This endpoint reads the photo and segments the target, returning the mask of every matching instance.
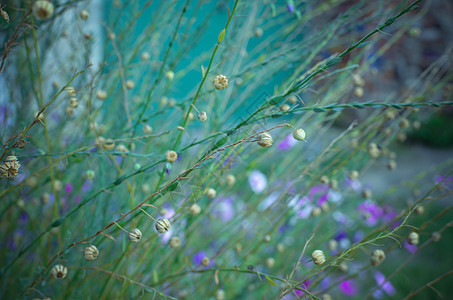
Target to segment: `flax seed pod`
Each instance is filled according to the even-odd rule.
[[[288,104],[284,104],[280,106],[280,111],[285,112],[289,110],[290,108],[290,106]]]
[[[404,132],[399,132],[397,136],[398,141],[402,143],[406,141],[407,137],[407,134]]]
[[[229,174],[225,177],[225,181],[228,186],[233,186],[235,184],[236,180],[235,176],[231,174]]]
[[[44,20],[48,19],[53,16],[54,10],[54,6],[50,1],[44,0],[37,0],[39,1],[35,1],[32,8],[33,14],[36,18],[40,20]]]
[[[142,238],[142,234],[140,230],[137,228],[134,229],[130,231],[128,236],[130,241],[135,243],[139,242]]]
[[[166,72],[165,76],[169,81],[173,80],[175,75],[173,71],[169,71],[167,72]]]
[[[216,292],[216,294],[215,299],[218,300],[224,300],[226,299],[226,295],[224,290],[222,289],[218,289]]]
[[[144,51],[141,55],[141,60],[144,61],[148,61],[150,59],[150,55],[149,53],[145,51],[145,53]]]
[[[391,120],[395,118],[395,116],[394,112],[390,111],[387,111],[385,115],[385,117],[387,120]]]
[[[85,176],[88,180],[92,180],[94,178],[95,174],[96,173],[92,170],[88,170],[85,172]]]
[[[142,129],[145,134],[150,134],[152,131],[152,127],[150,125],[146,124],[142,127],[144,128]]]
[[[107,92],[106,91],[101,89],[102,90],[97,90],[95,95],[98,99],[102,101],[106,100],[107,96]]]
[[[354,91],[354,95],[357,97],[362,97],[364,93],[364,91],[362,87],[359,86],[355,88]]]
[[[99,251],[97,247],[93,245],[90,245],[84,249],[84,258],[89,261],[93,261],[97,259],[99,254]]]
[[[207,113],[205,111],[201,111],[200,113],[199,111],[198,118],[201,122],[205,122],[207,119]]]
[[[168,232],[171,227],[171,225],[168,219],[164,218],[157,220],[156,224],[155,225],[156,230],[160,233],[163,233]]]
[[[419,243],[419,234],[415,232],[411,232],[408,236],[407,239],[409,244],[414,245],[418,245]]]
[[[208,188],[206,192],[206,196],[210,199],[214,199],[216,196],[216,190],[212,188]]]
[[[208,266],[210,262],[210,259],[207,257],[203,257],[201,261],[201,264],[204,266]]]
[[[262,147],[268,147],[272,146],[273,140],[271,135],[267,132],[263,132],[258,135],[257,143]]]
[[[66,267],[64,265],[58,264],[52,268],[51,273],[52,274],[54,278],[58,279],[62,279],[66,277],[68,271]]]
[[[345,262],[341,262],[338,267],[339,271],[343,272],[347,272],[348,268],[348,266]]]
[[[180,247],[181,243],[181,242],[180,238],[175,236],[171,238],[169,243],[171,248],[176,248]]]
[[[305,140],[306,134],[304,130],[300,128],[298,129],[296,129],[293,133],[294,140],[295,139],[301,141]]]
[[[135,83],[131,80],[127,80],[126,83],[126,88],[130,90],[134,88],[135,87]]]
[[[90,16],[88,11],[86,10],[82,10],[80,13],[80,18],[85,21],[86,20],[90,17],[88,16]]]
[[[328,246],[329,250],[333,251],[337,249],[338,245],[338,242],[334,239],[330,239],[328,242]]]
[[[288,101],[291,105],[295,105],[298,101],[297,97],[295,95],[291,95],[288,99]]]
[[[363,193],[361,194],[364,199],[370,199],[372,196],[372,191],[369,189],[365,189],[361,192]]]
[[[201,211],[201,209],[199,205],[198,204],[195,204],[191,205],[189,209],[190,213],[194,215],[198,215]]]
[[[171,150],[167,151],[165,156],[167,161],[171,163],[175,162],[177,160],[178,156],[176,152]]]
[[[266,241],[267,243],[271,241],[271,237],[268,233],[267,235],[265,235],[263,239],[265,243]]]
[[[396,161],[392,160],[389,160],[387,164],[387,169],[393,171],[391,170],[395,170],[397,166]]]
[[[409,127],[410,126],[410,122],[405,118],[404,118],[400,120],[398,124],[401,129],[405,129]]]
[[[322,210],[320,210],[322,209],[318,207],[314,207],[311,213],[311,216],[316,217],[320,215]]]
[[[0,178],[5,178],[10,179],[16,177],[18,173],[18,171],[21,165],[20,165],[16,156],[7,156],[2,164],[0,164]]]
[[[256,29],[254,33],[255,37],[260,38],[263,34],[263,29],[259,27],[257,28]]]
[[[66,89],[67,94],[71,97],[75,97],[77,93],[77,92],[74,87],[70,86],[69,85]]]
[[[380,156],[381,152],[381,151],[375,143],[370,143],[367,148],[368,153],[371,158],[378,158]]]
[[[228,85],[228,78],[224,75],[223,75],[220,74],[215,77],[213,82],[214,86],[217,90],[221,90],[225,89]]]
[[[358,179],[359,175],[359,172],[356,170],[354,170],[350,172],[348,176],[350,178],[348,179],[354,180]]]
[[[69,106],[67,108],[66,106],[65,112],[68,117],[73,117],[75,112],[73,107]]]
[[[265,263],[268,268],[272,268],[275,264],[275,259],[271,257],[270,257],[266,259]]]
[[[70,98],[69,103],[69,107],[73,108],[77,108],[79,104],[79,102],[77,98]]]
[[[362,77],[358,74],[353,74],[352,76],[354,84],[357,86],[364,86],[365,83]]]
[[[125,153],[129,152],[129,150],[125,145],[121,144],[120,144],[116,147],[116,151],[119,152]]]
[[[372,252],[371,259],[370,261],[372,265],[376,267],[382,263],[385,259],[386,258],[385,253],[384,251],[380,249],[377,249]]]
[[[325,258],[324,254],[322,250],[315,250],[314,252],[313,250],[312,256],[313,262],[318,265],[321,265],[325,263]]]
[[[113,140],[112,139],[109,139],[105,140],[103,145],[101,146],[106,150],[113,150],[115,146],[115,144]]]
[[[323,175],[322,177],[321,175],[320,182],[324,184],[328,184],[329,182],[329,178],[325,175]]]
[[[436,242],[440,241],[441,237],[441,234],[440,233],[436,231],[437,232],[433,232],[431,236],[433,241]]]

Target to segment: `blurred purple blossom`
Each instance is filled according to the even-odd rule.
[[[92,181],[90,180],[85,180],[82,186],[82,192],[86,193],[87,192],[91,189],[92,185]]]
[[[73,184],[69,183],[65,185],[65,192],[68,194],[72,193],[74,189],[74,188]]]
[[[403,243],[405,248],[412,254],[413,254],[418,250],[418,246],[409,244],[405,239],[404,243]]]
[[[196,265],[201,265],[201,262],[204,257],[208,257],[207,253],[204,251],[199,251],[194,255],[192,259],[193,261]],[[215,263],[214,260],[210,260],[210,262],[208,266],[206,266],[207,268],[212,267],[216,264]]]
[[[389,296],[393,296],[397,293],[396,292],[392,284],[385,279],[385,275],[378,271],[376,271],[374,275],[374,277],[376,281],[378,286],[381,286],[381,288],[375,291],[374,296],[377,298],[382,298],[383,296],[383,291],[385,291]]]
[[[353,295],[357,294],[357,289],[352,279],[347,279],[349,280],[342,281],[339,285],[341,292],[348,296],[355,296]]]
[[[377,204],[372,201],[368,200],[359,205],[358,209],[361,214],[365,217],[367,225],[371,226],[375,225],[378,221],[380,217],[384,216],[384,210]]]
[[[234,198],[232,197],[226,197],[228,198],[220,199],[218,200],[216,205],[213,210],[213,213],[220,218],[223,222],[227,222],[233,219],[233,218],[235,214],[234,204],[233,206]]]
[[[280,150],[288,150],[290,149],[298,143],[296,139],[295,140],[292,134],[289,134],[286,138],[277,145],[277,148]]]
[[[362,188],[362,185],[360,181],[358,180],[352,180],[348,178],[346,178],[346,184],[352,188],[355,192],[360,192]]]
[[[248,180],[251,187],[254,193],[260,193],[264,191],[266,189],[267,185],[267,179],[265,175],[261,172],[257,170],[255,170],[250,173]]]

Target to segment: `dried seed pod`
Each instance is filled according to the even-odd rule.
[[[67,94],[71,97],[75,97],[77,93],[77,92],[74,87],[70,86],[69,85],[66,89]]]
[[[272,268],[275,264],[275,259],[271,257],[270,257],[266,259],[265,263],[268,268]]]
[[[377,249],[373,251],[371,256],[371,260],[370,260],[372,265],[376,267],[377,266],[381,264],[385,259],[386,258],[385,253],[384,251],[380,249]]]
[[[128,236],[130,241],[133,242],[137,243],[138,242],[142,239],[142,234],[141,232],[137,227],[129,232],[129,236]]]
[[[50,1],[44,0],[37,0],[39,1],[35,1],[32,8],[33,14],[37,19],[44,20],[48,19],[53,16],[54,10],[54,6]]]
[[[400,120],[398,124],[400,128],[405,129],[409,127],[410,126],[410,122],[405,118],[404,118]]]
[[[198,215],[201,211],[201,209],[199,205],[198,204],[195,204],[191,205],[189,209],[190,213],[194,215]]]
[[[68,271],[66,267],[64,265],[58,264],[52,268],[51,273],[54,277],[54,278],[58,279],[62,279],[66,277]]]
[[[200,113],[199,111],[198,118],[201,122],[205,122],[207,119],[207,113],[205,111],[201,111]]]
[[[395,170],[397,166],[396,161],[392,160],[389,160],[387,164],[387,168],[390,170]]]
[[[97,90],[95,96],[96,94],[96,96],[98,99],[103,101],[106,100],[107,96],[107,92],[104,90]]]
[[[217,90],[221,90],[225,89],[228,85],[228,78],[224,75],[223,75],[220,74],[215,77],[213,82],[214,86]]]
[[[314,207],[311,213],[312,216],[315,217],[316,217],[320,215],[322,210],[320,210],[322,209],[318,207]]]
[[[332,297],[328,294],[324,294],[321,296],[321,300],[332,300]]]
[[[53,183],[53,189],[58,192],[62,190],[63,188],[63,183],[59,180],[55,180]]]
[[[188,121],[190,121],[194,120],[195,117],[193,113],[191,111],[188,116]],[[184,115],[184,118],[186,118],[187,114],[186,112]]]
[[[152,131],[152,127],[150,125],[146,124],[143,126],[143,132],[146,134],[150,134]]]
[[[160,233],[164,233],[168,231],[171,227],[171,225],[168,219],[164,218],[157,220],[157,221],[155,225],[156,230]]]
[[[171,238],[169,243],[171,248],[176,248],[180,247],[181,243],[181,242],[180,238],[175,236]]]
[[[323,175],[322,177],[321,175],[320,182],[324,184],[328,184],[329,182],[329,178],[325,175]]]
[[[356,170],[354,170],[350,172],[348,176],[350,178],[348,179],[354,180],[358,179],[359,175],[359,172]]]
[[[108,139],[106,140],[105,140],[102,146],[105,150],[110,150],[114,149],[115,145],[114,141],[112,139]]]
[[[421,122],[419,121],[414,121],[412,125],[415,130],[417,130],[421,128]]]
[[[116,151],[119,152],[125,153],[129,152],[128,148],[124,145],[123,144],[120,144],[116,147]]]
[[[378,158],[380,156],[381,152],[381,151],[378,146],[374,143],[370,143],[367,148],[368,154],[369,154],[371,158]]]
[[[69,102],[69,106],[72,108],[77,108],[79,104],[79,102],[77,98],[70,98]]]
[[[8,23],[9,23],[10,19],[8,13],[0,8],[0,14],[3,19]]]
[[[343,272],[347,272],[348,268],[348,266],[345,262],[341,262],[338,267],[339,271]]]
[[[267,132],[263,132],[258,135],[257,143],[262,147],[268,147],[272,146],[273,140],[271,135]]]
[[[362,97],[364,93],[364,91],[362,87],[356,87],[354,90],[354,95],[357,97]]]
[[[111,40],[115,40],[116,38],[116,34],[113,32],[109,32],[108,34],[108,38]]]
[[[284,112],[288,111],[291,107],[287,104],[284,104],[280,106],[280,110],[283,112]]]
[[[149,53],[145,51],[145,53],[144,51],[141,55],[141,60],[144,61],[148,61],[150,59],[150,55]]]
[[[236,179],[234,175],[230,174],[228,174],[227,176],[226,174],[225,180],[226,184],[230,186],[233,186],[235,183]]]
[[[178,157],[177,153],[175,151],[169,150],[168,152],[167,150],[165,157],[168,162],[172,162],[171,163],[176,161]]]
[[[408,236],[407,239],[409,244],[414,245],[418,245],[419,243],[419,234],[415,232],[411,232]]]
[[[263,34],[263,29],[259,27],[258,29],[257,27],[254,33],[255,37],[260,38]]]
[[[210,259],[207,257],[203,257],[201,261],[201,264],[204,266],[208,266],[210,262]]]
[[[330,188],[335,189],[333,190],[338,190],[338,181],[334,179],[332,180],[331,180],[329,184]]]
[[[353,74],[352,76],[354,84],[357,86],[364,86],[365,83],[362,77],[358,74]]]
[[[222,289],[218,289],[216,292],[216,294],[215,299],[218,300],[225,300],[226,298],[225,291]]]
[[[395,118],[395,116],[394,112],[390,111],[387,111],[385,115],[385,117],[387,120],[391,120]]]
[[[216,196],[216,190],[212,188],[208,188],[206,192],[206,196],[211,199],[214,199]]]
[[[400,132],[399,134],[398,132],[397,138],[399,142],[405,142],[407,138],[407,134],[404,132]]]
[[[436,242],[440,241],[441,237],[441,234],[440,233],[436,231],[437,232],[433,232],[431,236],[433,241]]]
[[[295,139],[301,141],[305,140],[306,134],[304,130],[300,128],[298,129],[296,129],[293,133],[294,140]]]
[[[267,235],[265,235],[263,239],[265,243],[266,242],[270,242],[271,241],[271,237],[268,233]]]
[[[67,108],[66,106],[65,113],[70,117],[72,117],[74,114],[74,108],[70,106],[68,106]]]
[[[168,71],[169,72],[166,72],[165,76],[168,80],[172,81],[170,80],[173,80],[175,75],[173,71]]]
[[[372,196],[372,191],[369,189],[365,189],[361,192],[363,193],[361,194],[363,198],[368,199],[370,199]]]
[[[282,253],[285,249],[285,248],[284,244],[280,243],[278,244],[277,244],[276,248],[279,253]]]
[[[329,250],[333,251],[337,249],[338,245],[338,242],[334,239],[330,239],[328,242],[328,246]]]
[[[313,262],[318,265],[320,265],[324,264],[326,260],[324,254],[322,250],[315,250],[314,252],[313,250],[312,256]]]
[[[298,101],[298,99],[295,95],[291,95],[288,99],[288,101],[291,105],[295,105]]]
[[[134,88],[135,87],[135,83],[131,80],[127,80],[126,83],[126,88],[130,90]]]
[[[89,17],[90,16],[88,11],[86,10],[82,10],[80,13],[80,18],[83,20],[87,20]]]
[[[420,205],[416,207],[414,211],[415,214],[419,215],[423,214],[425,210],[423,206]]]
[[[85,259],[89,261],[93,261],[97,259],[99,254],[99,252],[98,248],[94,245],[90,245],[84,249],[84,255]]]

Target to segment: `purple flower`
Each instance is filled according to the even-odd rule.
[[[357,294],[357,289],[352,279],[348,279],[340,283],[339,286],[340,289],[345,295],[350,296]]]
[[[359,205],[358,209],[361,214],[366,218],[366,221],[367,225],[371,226],[375,225],[378,221],[380,217],[384,216],[384,210],[378,205],[372,201],[371,201],[366,200],[368,201],[366,201]]]
[[[289,0],[287,4],[288,10],[291,14],[292,13],[294,12],[294,7],[293,0]]]
[[[223,222],[227,222],[233,219],[235,212],[233,202],[233,197],[229,197],[224,199],[220,199],[213,210],[213,213],[219,217]]]
[[[92,185],[92,182],[89,180],[85,180],[83,185],[82,186],[82,192],[86,193],[87,192],[91,189]]]
[[[195,264],[197,265],[201,265],[202,260],[204,257],[208,257],[205,251],[199,251],[194,255],[192,259]],[[206,266],[207,268],[212,267],[215,265],[214,260],[210,260],[210,262],[208,266]]]
[[[297,140],[291,135],[293,134],[289,134],[286,138],[277,145],[277,148],[281,150],[288,150],[290,149],[297,144]]]
[[[260,193],[264,191],[266,189],[267,185],[267,179],[265,175],[259,171],[255,170],[250,173],[248,180],[251,187],[254,193]]]
[[[65,192],[68,194],[72,193],[74,189],[74,186],[70,183],[69,183],[65,185]]]
[[[397,293],[396,292],[393,286],[390,282],[386,281],[384,274],[378,271],[376,271],[374,277],[377,283],[377,285],[381,288],[376,291],[378,297],[378,299],[380,295],[382,298],[382,291],[385,291],[389,296],[393,296]]]
[[[404,243],[403,243],[405,248],[412,254],[413,254],[417,251],[418,247],[416,245],[412,245],[410,244],[406,241],[404,241]]]
[[[348,186],[349,186],[356,192],[358,192],[362,189],[362,185],[359,180],[352,180],[348,178],[346,178],[346,182]]]

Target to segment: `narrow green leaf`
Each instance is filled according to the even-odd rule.
[[[203,65],[201,65],[202,77],[203,79],[205,77],[206,71],[206,70]]]
[[[266,275],[265,276],[265,277],[268,281],[269,283],[275,286],[278,286],[278,284],[274,282],[271,278]]]

